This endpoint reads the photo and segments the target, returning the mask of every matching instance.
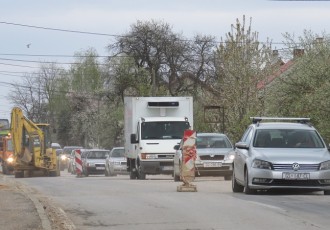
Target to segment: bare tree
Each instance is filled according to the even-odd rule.
[[[257,87],[258,82],[262,81],[267,76],[271,73],[270,63],[271,51],[271,43],[260,43],[258,40],[258,33],[252,31],[251,24],[253,19],[250,19],[250,23],[247,27],[244,15],[242,23],[237,19],[236,24],[232,26],[232,30],[226,34],[226,38],[221,40],[220,46],[218,47],[216,59],[217,81],[215,87],[220,94],[216,99],[226,110],[226,121],[229,133],[233,139],[237,139],[241,134],[249,116],[259,115],[263,113],[262,103],[260,99],[261,92]]]

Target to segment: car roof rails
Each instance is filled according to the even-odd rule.
[[[292,117],[250,117],[251,121],[252,119],[253,124],[257,124],[261,122],[262,120],[266,120],[281,121],[291,121],[300,123],[305,124],[309,124],[310,120],[310,118],[306,118]]]

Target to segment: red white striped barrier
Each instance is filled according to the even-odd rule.
[[[76,151],[75,149],[75,162],[77,177],[83,176],[82,175],[82,165],[81,152],[78,148]]]
[[[183,141],[182,154],[182,159],[181,178],[185,185],[186,184],[190,184],[195,178],[195,170],[196,150],[196,131],[192,130],[185,130],[184,133]]]

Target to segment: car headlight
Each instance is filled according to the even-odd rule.
[[[255,159],[254,161],[253,159],[252,166],[253,168],[266,169],[270,169],[270,170],[272,169],[271,164],[271,163],[266,161]]]
[[[229,154],[226,156],[226,160],[234,160],[235,156],[234,154]]]
[[[14,160],[14,158],[12,157],[8,157],[7,160],[8,163],[12,163]]]
[[[326,162],[322,162],[320,165],[320,170],[329,170],[330,168],[330,161],[324,161]]]
[[[64,160],[62,161],[66,160],[67,156],[66,158],[66,155],[61,155],[61,160]]]

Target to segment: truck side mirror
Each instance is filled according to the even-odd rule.
[[[131,134],[130,136],[130,140],[131,144],[139,143],[138,142],[138,141],[136,137],[136,134]]]

